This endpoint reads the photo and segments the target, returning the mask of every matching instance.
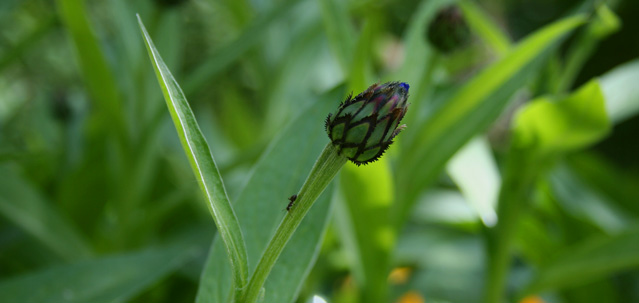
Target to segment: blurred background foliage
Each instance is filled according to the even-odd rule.
[[[239,197],[261,155],[287,125],[334,87],[344,84],[349,91],[361,91],[373,82],[397,80],[410,83],[412,107],[406,119],[408,126],[382,162],[360,168],[344,167],[333,199],[336,204],[314,266],[300,286],[298,302],[310,302],[317,295],[334,302],[639,302],[639,139],[639,60],[639,1],[544,0],[431,1],[245,0],[56,0],[0,1],[0,299],[6,302],[90,302],[194,302],[215,228],[168,116],[134,16],[139,13],[164,60],[186,94],[213,152],[232,202]],[[550,23],[582,13],[585,23],[571,19],[552,28]],[[546,26],[557,33],[554,39],[539,35]],[[306,171],[290,171],[290,179],[304,179]],[[282,192],[280,204],[285,209],[290,192]]]

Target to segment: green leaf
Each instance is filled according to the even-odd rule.
[[[89,15],[86,10],[84,0],[57,0],[57,5],[60,17],[68,32],[76,52],[83,75],[87,85],[88,93],[95,102],[100,113],[104,113],[99,119],[100,123],[104,125],[101,129],[114,130],[122,139],[125,131],[124,120],[122,116],[121,103],[121,98],[119,90],[113,74],[104,55],[98,38],[94,33],[88,17]]]
[[[241,57],[243,54],[261,41],[261,37],[265,36],[271,24],[285,16],[287,12],[295,6],[299,0],[286,0],[279,3],[263,15],[259,17],[246,29],[242,32],[241,36],[226,46],[217,51],[191,73],[189,75],[185,82],[184,89],[189,94],[194,92],[206,85],[211,79],[224,70]]]
[[[396,236],[391,222],[390,211],[394,197],[394,186],[388,161],[384,157],[373,163],[358,167],[351,163],[347,164],[342,171],[340,187],[344,197],[344,210],[339,212],[340,234],[354,261],[353,272],[356,281],[363,291],[362,296],[362,302],[388,302],[388,292],[387,279],[390,268],[390,254],[395,246]]]
[[[174,245],[166,248],[149,250],[83,261],[71,264],[58,266],[41,271],[13,278],[0,282],[0,301],[6,303],[46,303],[75,302],[79,303],[92,302],[125,302],[174,270],[195,254],[196,250],[193,245]]]
[[[476,211],[484,224],[489,227],[494,225],[497,219],[495,210],[497,202],[498,194],[501,183],[501,178],[498,168],[487,140],[481,137],[476,137],[467,144],[455,154],[447,164],[447,171],[451,178],[457,185],[467,201]]]
[[[615,124],[623,121],[635,115],[639,112],[639,87],[636,83],[639,78],[639,60],[634,60],[618,67],[607,73],[601,77],[600,82],[601,88],[606,100],[606,109],[611,119]]]
[[[239,218],[244,222],[242,226],[247,244],[247,249],[252,271],[283,216],[290,196],[297,193],[319,154],[328,141],[322,122],[325,117],[343,97],[343,88],[323,96],[286,127],[268,148],[255,166],[249,179],[234,205]],[[325,231],[329,211],[332,191],[330,185],[315,203],[285,248],[266,281],[264,302],[292,302],[297,294],[316,257],[320,240]],[[226,302],[228,294],[230,272],[228,261],[224,258],[222,244],[218,236],[214,241],[200,282],[197,303],[214,302]]]
[[[2,165],[0,169],[0,175],[4,177],[0,183],[0,213],[8,219],[44,244],[64,259],[69,260],[75,260],[88,257],[91,253],[90,247],[73,226],[69,224],[41,193],[34,188],[13,169],[7,165]]]
[[[562,37],[584,22],[584,16],[575,16],[553,23],[534,33],[520,43],[502,58],[484,70],[458,91],[458,93],[430,115],[428,120],[417,126],[409,126],[416,134],[411,142],[407,142],[406,154],[400,160],[398,171],[398,182],[403,188],[397,191],[407,197],[399,199],[404,202],[400,207],[398,217],[400,222],[405,218],[417,194],[417,189],[425,184],[432,182],[449,158],[470,139],[491,124],[506,105],[511,95],[524,85],[526,80],[536,71],[541,62]]]
[[[460,1],[459,5],[462,10],[467,21],[470,27],[493,51],[499,55],[505,55],[511,47],[509,38],[498,27],[473,1]]]
[[[245,243],[239,223],[226,193],[222,180],[210,151],[209,147],[199,127],[192,111],[181,89],[162,60],[146,30],[139,16],[138,21],[144,37],[148,51],[164,96],[183,147],[196,177],[205,197],[219,233],[224,241],[229,259],[233,267],[234,286],[239,289],[246,284],[248,272],[248,263]]]
[[[347,7],[350,3],[344,1],[330,0],[321,0],[319,2],[323,24],[332,49],[343,72],[347,75],[350,73],[349,68],[353,65],[351,62],[355,48],[356,34],[354,27],[349,18]]]
[[[514,123],[514,133],[516,144],[520,147],[531,148],[546,153],[565,152],[583,148],[597,141],[608,133],[611,127],[605,108],[605,102],[597,81],[593,80],[583,86],[573,94],[559,100],[554,100],[548,97],[543,97],[531,102],[519,112]]]
[[[541,268],[522,294],[532,294],[551,289],[557,290],[567,287],[580,285],[608,277],[613,274],[639,265],[639,230],[631,230],[623,233],[611,236],[596,236],[574,247],[563,250],[560,255]]]

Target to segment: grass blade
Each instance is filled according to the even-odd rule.
[[[233,272],[234,286],[238,289],[244,286],[247,279],[248,267],[245,243],[239,223],[226,193],[222,180],[210,151],[209,147],[196,121],[193,113],[181,89],[164,63],[152,42],[139,16],[138,20],[146,43],[147,48],[175,126],[194,173],[208,202],[209,209],[213,216],[219,233],[224,241]]]
[[[5,165],[0,168],[0,175],[4,177],[0,185],[0,213],[8,219],[44,244],[64,259],[71,260],[88,257],[91,253],[91,249],[78,232],[58,213],[57,209],[52,208],[42,195],[17,173],[9,167]]]
[[[639,266],[639,231],[631,230],[615,236],[596,236],[575,247],[565,250],[550,263],[543,267],[536,275],[522,294],[531,294],[550,289],[560,289],[566,287],[580,285],[603,278],[620,271]]]
[[[49,303],[122,302],[134,296],[174,270],[195,253],[195,246],[175,245],[169,247],[107,257],[60,266],[2,281],[0,285],[0,301],[6,303],[26,303],[30,302]]]

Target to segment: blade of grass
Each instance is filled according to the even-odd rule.
[[[529,294],[534,294],[546,290],[555,289],[555,290],[573,286],[582,285],[586,283],[607,277],[615,273],[627,270],[634,267],[639,266],[639,230],[630,230],[620,234],[611,236],[595,236],[574,247],[564,250],[536,274],[528,286],[520,293],[520,297]]]
[[[29,302],[48,303],[65,302],[69,303],[102,302],[123,302],[130,299],[177,268],[196,253],[201,248],[190,244],[183,243],[166,247],[84,261],[55,267],[13,278],[0,282],[0,301],[6,303],[22,303]]]
[[[228,67],[245,53],[249,49],[259,43],[271,24],[285,15],[300,0],[285,0],[274,7],[262,16],[257,18],[235,41],[217,51],[204,62],[195,70],[190,73],[184,84],[184,91],[188,94],[194,93],[214,77]]]
[[[122,115],[121,106],[121,97],[114,76],[102,51],[101,47],[89,21],[87,11],[83,0],[56,0],[61,21],[65,26],[73,43],[82,73],[86,82],[88,92],[92,99],[96,102],[99,114],[98,119],[103,126],[99,129],[113,130],[122,144],[126,136],[126,126]]]
[[[459,5],[463,12],[467,22],[472,30],[499,56],[506,54],[511,46],[510,40],[488,16],[472,1],[460,1]]]
[[[248,262],[245,243],[239,223],[226,193],[221,176],[220,176],[208,145],[196,121],[193,113],[181,89],[162,60],[146,30],[139,16],[138,21],[161,88],[182,144],[196,177],[205,197],[219,233],[225,243],[227,252],[233,271],[234,288],[239,290],[246,284],[248,272]]]
[[[52,207],[48,201],[13,169],[4,164],[0,169],[0,174],[3,178],[0,184],[0,213],[12,222],[26,231],[64,259],[70,261],[85,258],[91,255],[91,249],[75,228],[65,220],[56,209]]]

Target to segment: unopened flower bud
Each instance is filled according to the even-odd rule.
[[[340,105],[335,114],[329,114],[326,120],[326,130],[333,145],[337,148],[339,153],[358,165],[370,163],[378,159],[391,144],[393,138],[406,126],[399,124],[406,112],[408,104],[407,103],[409,84],[401,82],[390,82],[383,84],[374,84],[354,98],[350,95]]]

